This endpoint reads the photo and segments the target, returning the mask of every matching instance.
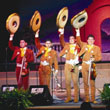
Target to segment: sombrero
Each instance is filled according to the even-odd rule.
[[[58,14],[56,20],[56,25],[61,28],[64,28],[67,22],[68,18],[68,9],[69,8],[65,7],[61,9]]]
[[[14,33],[18,30],[20,23],[20,18],[18,14],[16,13],[12,13],[14,14],[9,15],[6,21],[6,28],[10,33]]]
[[[30,25],[31,29],[35,32],[40,28],[41,24],[41,16],[39,12],[37,11],[35,11],[30,21]]]
[[[71,23],[74,28],[80,28],[86,24],[88,18],[88,14],[87,14],[86,10],[84,10],[82,11],[76,15],[72,17],[74,18],[71,19]]]

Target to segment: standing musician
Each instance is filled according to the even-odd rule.
[[[13,61],[16,57],[16,75],[18,87],[18,89],[22,89],[20,88],[24,87],[24,90],[27,90],[29,86],[29,68],[28,63],[33,62],[34,60],[34,58],[33,51],[29,49],[25,46],[27,46],[27,43],[24,39],[20,40],[20,47],[16,46],[13,46],[13,38],[14,34],[11,33],[10,35],[9,42],[8,44],[10,49],[15,52],[13,54],[11,61],[12,59]]]
[[[82,57],[82,73],[84,84],[85,97],[85,101],[88,102],[90,101],[89,94],[89,83],[91,87],[91,102],[96,103],[97,103],[95,100],[95,81],[96,73],[93,73],[92,75],[91,70],[93,68],[90,68],[95,66],[96,65],[91,62],[96,62],[101,60],[102,56],[101,57],[101,52],[100,47],[99,47],[94,44],[95,40],[94,36],[93,35],[89,35],[87,39],[87,44],[86,42],[82,42],[80,38],[80,30],[78,29],[76,29],[76,34],[77,32],[76,36],[77,42],[80,46],[81,48],[81,52],[80,50],[79,56]]]
[[[50,90],[50,80],[52,71],[52,67],[54,64],[54,75],[56,76],[58,72],[58,64],[57,53],[56,51],[52,49],[52,41],[49,39],[48,38],[45,42],[45,46],[41,45],[39,37],[39,28],[36,32],[35,37],[35,42],[37,49],[38,47],[39,52],[37,54],[37,58],[40,57],[40,64],[39,68],[38,72],[39,70],[39,75],[40,85],[47,85]]]
[[[80,49],[76,42],[76,40],[74,36],[70,36],[69,39],[69,43],[66,43],[64,40],[64,28],[59,28],[58,31],[60,40],[60,44],[61,44],[63,48],[61,52],[60,53],[60,57],[65,56],[66,60],[65,66],[64,68],[65,78],[66,84],[67,96],[67,100],[66,98],[65,103],[67,103],[71,101],[72,100],[71,97],[71,79],[72,79],[74,86],[74,101],[76,104],[79,100],[79,81],[78,83],[79,76],[79,72],[78,68],[79,66],[79,62],[78,53]]]

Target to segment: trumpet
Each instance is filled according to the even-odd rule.
[[[80,12],[76,15],[72,17],[74,18],[71,19],[71,25],[75,28],[77,29],[83,27],[86,23],[88,19],[88,15],[86,11],[87,10],[84,10]]]

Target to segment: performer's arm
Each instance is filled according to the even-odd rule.
[[[60,42],[61,46],[64,47],[65,46],[64,33],[64,28],[59,28],[58,30]]]
[[[76,29],[76,40],[78,45],[82,48],[86,43],[82,41],[81,42],[80,33],[80,29]]]
[[[78,54],[79,57],[83,56],[85,54],[86,50],[85,51],[86,46],[87,45],[83,46],[79,53]]]
[[[61,57],[65,57],[68,52],[68,46],[67,45],[60,51],[59,56]]]
[[[35,44],[38,50],[39,49],[42,47],[42,46],[40,42],[39,35],[39,30],[38,30],[35,35]]]
[[[18,48],[17,46],[13,46],[13,40],[14,34],[10,34],[10,36],[8,44],[9,48],[13,51]]]
[[[95,62],[100,61],[101,61],[102,57],[101,50],[98,46],[97,51],[97,53],[94,60]]]

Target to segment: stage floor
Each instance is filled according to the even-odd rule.
[[[79,101],[81,102],[75,103],[71,102],[67,103],[61,102],[59,100],[59,104],[58,102],[56,103],[52,102],[54,103],[52,105],[42,106],[36,106],[27,108],[27,110],[80,110],[80,107],[83,102]],[[92,104],[91,102],[91,108],[92,106],[93,110],[105,110],[106,108],[106,106],[102,104]],[[85,109],[88,110],[89,110],[89,108]]]

